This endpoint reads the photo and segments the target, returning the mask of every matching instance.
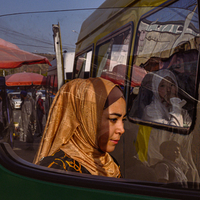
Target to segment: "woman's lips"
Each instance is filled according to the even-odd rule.
[[[112,140],[110,141],[114,143],[114,144],[118,144],[119,140]]]

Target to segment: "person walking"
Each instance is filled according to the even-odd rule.
[[[35,135],[36,127],[36,116],[37,118],[36,113],[36,102],[34,98],[34,94],[30,93],[28,93],[27,96],[31,103],[32,107],[32,112],[30,117],[31,125],[32,135]]]
[[[33,149],[33,137],[31,127],[31,119],[32,109],[32,105],[28,97],[27,96],[27,92],[25,91],[21,91],[21,94],[20,92],[22,102],[21,107],[21,112],[20,129],[20,136],[19,140],[27,143],[27,149]]]
[[[38,132],[37,136],[41,136],[43,132],[43,124],[42,124],[44,112],[44,108],[43,103],[42,94],[43,93],[39,94],[37,102],[37,132]]]

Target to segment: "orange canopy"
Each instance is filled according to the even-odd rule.
[[[26,65],[37,64],[47,64],[51,65],[47,58],[45,57],[30,53],[22,50],[17,47],[16,45],[6,41],[0,38],[0,69],[5,69],[16,68],[26,64]]]
[[[6,84],[8,86],[20,86],[37,85],[45,85],[46,83],[46,77],[43,76],[39,74],[35,73],[31,73],[21,72],[23,73],[18,73],[10,75],[5,76]]]

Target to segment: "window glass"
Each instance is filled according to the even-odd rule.
[[[194,138],[197,138],[197,133],[192,128],[192,122],[196,124],[196,105],[197,101],[196,97],[198,68],[199,44],[198,10],[196,1],[192,1],[180,0],[141,19],[138,26],[137,35],[135,42],[134,63],[132,67],[132,71],[131,82],[136,82],[135,78],[139,78],[137,86],[131,84],[128,109],[128,115],[131,122],[135,122],[129,124],[128,131],[129,135],[125,135],[125,147],[126,151],[124,154],[126,165],[126,172],[131,178],[129,159],[126,155],[129,150],[126,146],[131,145],[129,141],[132,136],[133,149],[136,153],[132,153],[134,159],[132,169],[135,173],[133,178],[140,179],[144,169],[141,163],[153,169],[155,173],[156,181],[164,183],[175,182],[179,182],[184,188],[186,181],[199,182],[199,159],[195,152],[199,152],[199,146]],[[169,174],[172,169],[177,171],[175,176]],[[149,178],[147,174],[146,177],[141,177],[147,180]]]
[[[78,74],[80,70],[85,64],[86,53],[82,54],[76,58],[76,66],[75,70],[76,68],[75,73],[75,78],[79,77],[78,76]]]
[[[86,53],[86,57],[84,61],[84,63],[83,63],[78,75],[78,78],[88,78],[89,76],[89,74],[91,66],[92,52],[93,51],[90,51]]]
[[[91,50],[87,52],[82,54],[76,58],[76,63],[75,78],[88,78],[89,76],[91,66],[92,54],[92,50]]]
[[[131,96],[133,104],[131,108],[130,117],[147,121],[173,126],[189,128],[191,126],[195,105],[195,100],[194,100],[196,88],[197,67],[199,39],[198,34],[198,23],[197,6],[194,1],[192,5],[188,7],[188,3],[185,1],[179,1],[179,4],[175,3],[170,6],[159,11],[141,20],[139,24],[137,36],[138,38],[137,46],[135,54],[136,56],[135,63],[132,69],[132,82],[134,81],[134,77],[138,77],[138,70],[143,71],[143,80],[140,79],[141,88],[137,92],[132,85]],[[174,11],[174,7],[178,7],[181,5],[187,9],[178,8]]]
[[[126,68],[128,56],[130,41],[131,32],[130,27],[129,29],[123,32],[122,31],[115,35],[111,37],[103,43],[97,46],[97,61],[96,59],[98,71],[97,72],[97,77],[101,77],[112,81],[122,86],[124,86],[124,81],[126,72]]]

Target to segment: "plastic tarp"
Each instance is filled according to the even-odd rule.
[[[5,76],[6,84],[8,86],[21,86],[38,85],[45,85],[46,83],[46,77],[45,77],[41,75],[36,73],[32,73],[22,72],[23,73],[18,73],[10,75]]]
[[[23,65],[40,64],[47,64],[51,65],[47,58],[42,56],[30,53],[22,50],[17,47],[16,45],[6,41],[0,38],[0,69],[6,69],[17,68]]]

